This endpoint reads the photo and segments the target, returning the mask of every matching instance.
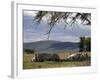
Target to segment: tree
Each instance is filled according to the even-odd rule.
[[[27,49],[23,50],[28,54],[31,54],[29,53],[34,54],[35,52],[35,50],[33,49]]]
[[[89,36],[87,39],[86,37],[85,43],[86,47],[86,51],[91,51],[91,38]]]
[[[82,52],[80,51],[84,51],[85,39],[85,37],[80,37],[79,49],[81,49],[78,51]]]
[[[44,16],[47,20],[47,22],[49,26],[49,29],[47,33],[45,34],[48,34],[48,39],[50,35],[50,33],[51,31],[56,24],[62,21],[64,24],[65,22],[65,27],[68,25],[72,26],[74,24],[79,24],[80,23],[86,25],[91,25],[91,13],[82,13],[68,12],[60,12],[46,11],[39,11],[35,14],[37,15],[35,16],[34,20],[38,25],[44,18]]]
[[[82,52],[80,51],[91,51],[91,38],[89,37],[80,37],[79,49],[81,49],[78,51]]]

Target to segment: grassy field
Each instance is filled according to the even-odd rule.
[[[23,60],[23,69],[34,69],[38,68],[36,69],[41,68],[50,68],[63,67],[73,67],[86,66],[90,66],[91,65],[91,61],[90,60],[78,61],[65,61],[61,62],[51,61],[37,62],[31,62],[31,58],[35,55],[33,54],[24,54],[23,57],[24,55]],[[63,53],[61,54],[59,54],[63,56],[67,54]]]

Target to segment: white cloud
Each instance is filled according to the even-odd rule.
[[[24,11],[24,15],[29,16],[35,16],[37,12],[38,11],[33,11],[29,10],[31,11]]]
[[[50,40],[54,40],[63,41],[65,42],[66,41],[70,42],[69,41],[73,42],[77,42],[79,41],[79,37],[84,36],[91,36],[91,27],[89,26],[83,25],[75,26],[74,24],[74,27],[67,26],[65,30],[64,28],[64,24],[63,23],[59,23],[61,24],[56,25],[53,29],[50,35]],[[35,15],[36,11],[24,11],[24,42],[32,42],[36,41],[45,40],[47,39],[48,35],[44,35],[47,31],[49,27],[46,22],[47,21],[45,21],[38,25],[34,24],[33,19]]]

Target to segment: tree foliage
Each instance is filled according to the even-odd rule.
[[[28,54],[30,54],[31,52],[31,54],[35,53],[35,50],[33,49],[34,50],[28,49],[23,50]]]
[[[91,38],[89,37],[84,38],[86,37],[80,37],[80,41],[79,45],[80,51],[79,49],[80,53],[82,51],[91,51]]]
[[[85,37],[80,37],[80,41],[79,45],[80,51],[79,49],[80,53],[82,51],[84,51],[84,47]]]
[[[90,38],[86,38],[85,43],[87,46],[86,47],[86,51],[91,51],[91,38],[89,37]]]
[[[63,22],[65,24],[65,28],[67,25],[71,25],[72,26],[74,24],[78,24],[91,25],[91,14],[89,13],[84,13],[70,12],[60,12],[46,11],[39,11],[35,14],[37,15],[35,16],[34,20],[37,24],[41,23],[41,20],[42,22],[45,17],[47,20],[48,25],[50,26],[48,31],[49,32],[45,33],[50,35],[50,33],[54,26],[60,22]]]
[[[71,24],[78,23],[79,19],[80,20],[82,24],[90,25],[91,23],[91,14],[89,13],[82,13],[68,12],[57,12],[43,11],[38,11],[34,19],[37,23],[40,23],[45,16],[47,19],[48,24],[51,26],[53,26],[57,24],[57,22],[61,21],[62,20],[67,24]],[[71,20],[68,20],[69,19]]]

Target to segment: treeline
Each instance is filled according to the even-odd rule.
[[[35,50],[33,49],[24,49],[24,53],[25,52],[28,54],[34,54],[35,52]]]
[[[91,38],[89,37],[80,37],[79,47],[80,51],[79,49],[80,52],[85,51],[91,51]]]

